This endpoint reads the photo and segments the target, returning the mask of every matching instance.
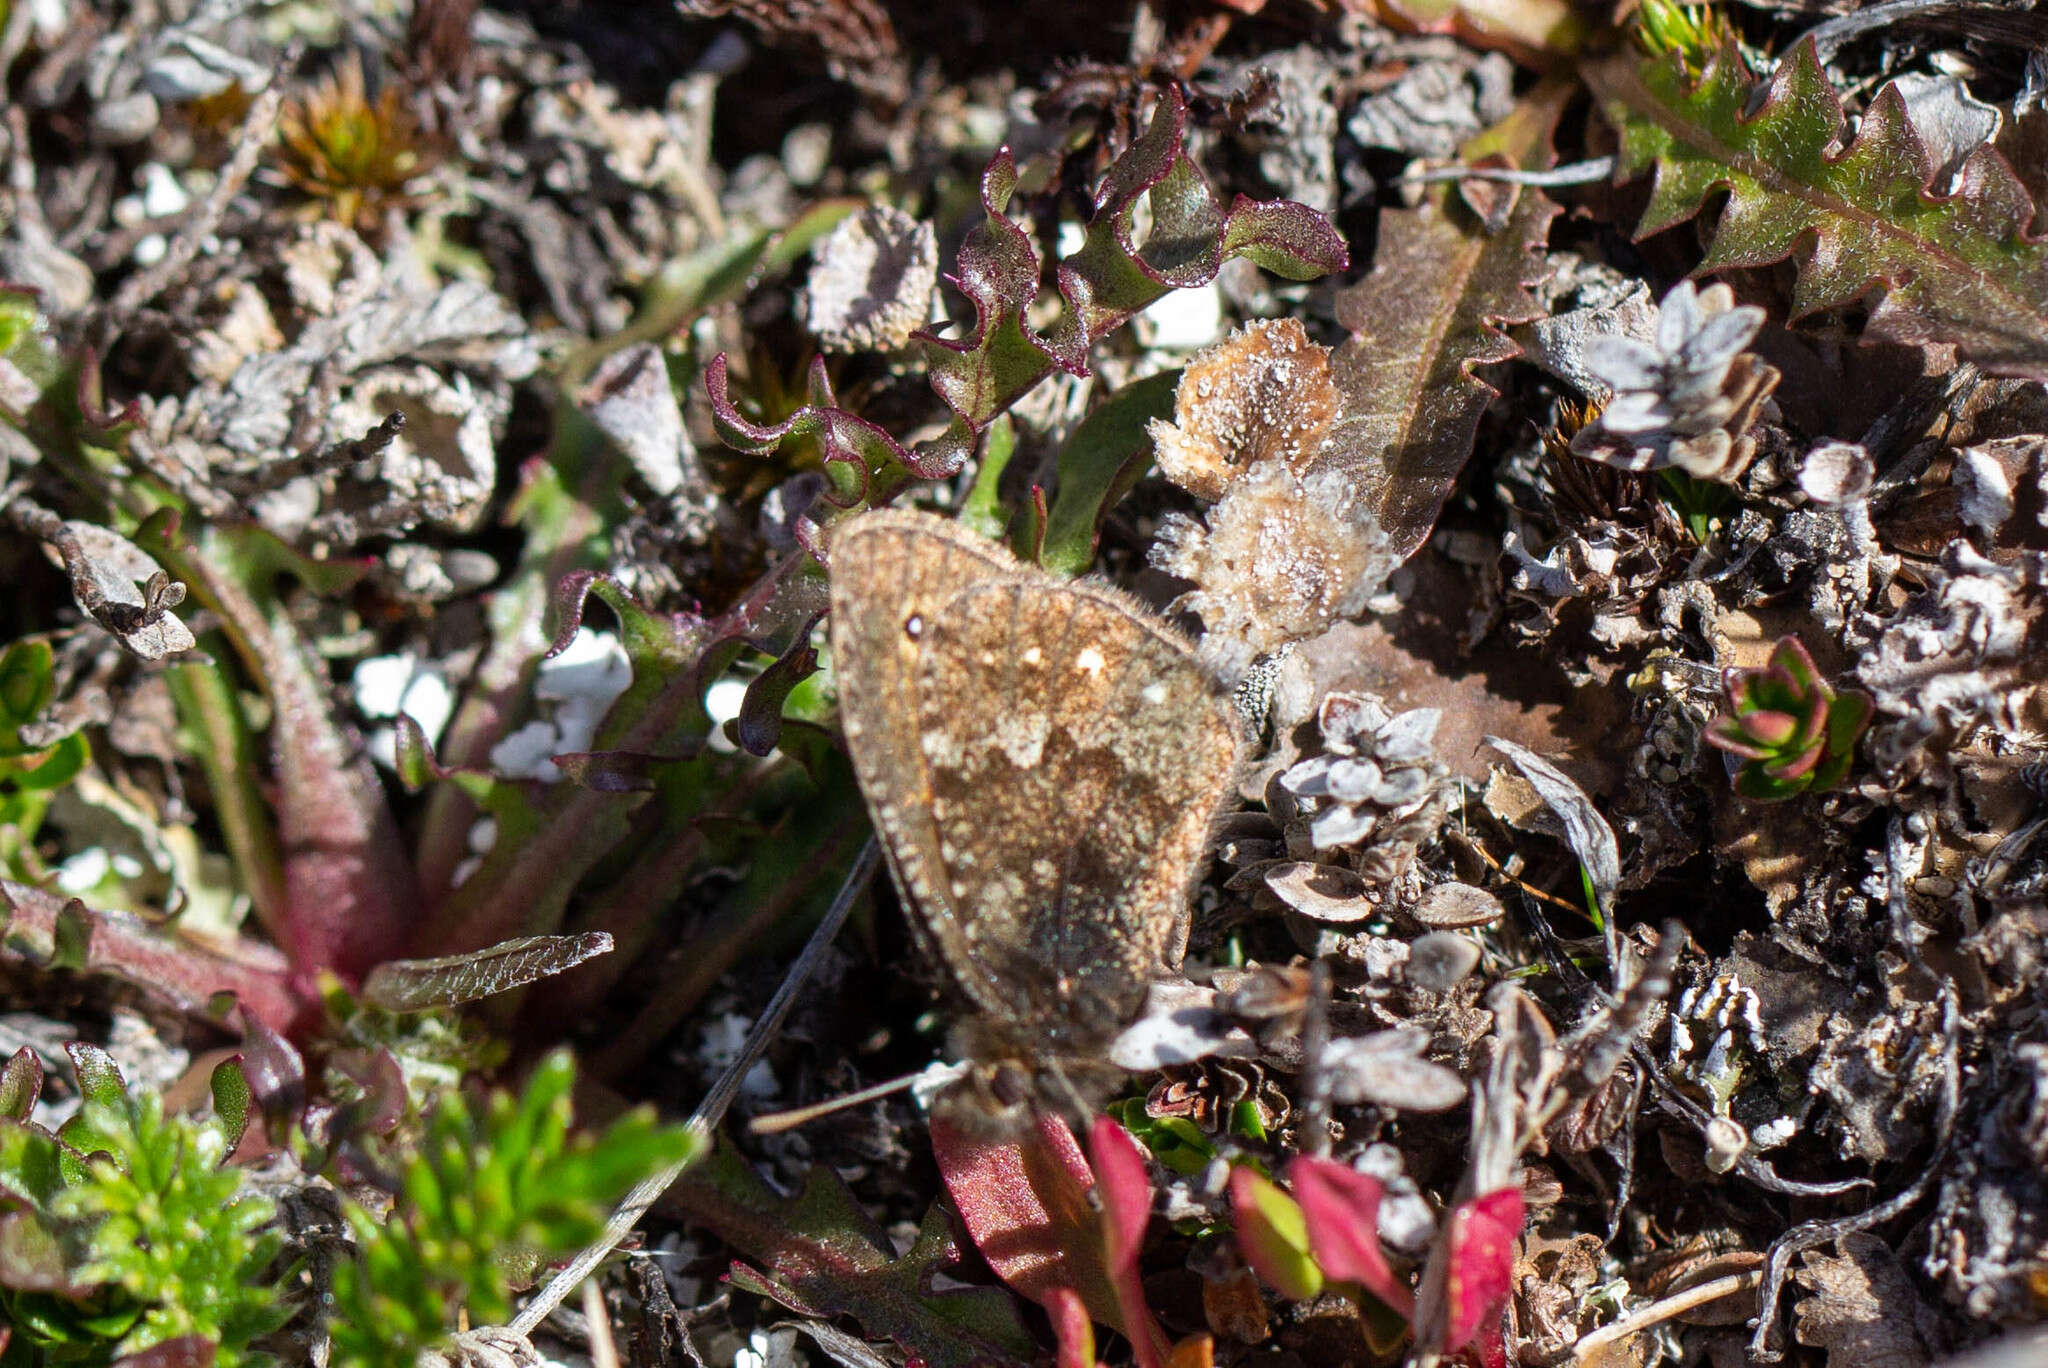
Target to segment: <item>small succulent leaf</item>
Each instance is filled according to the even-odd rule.
[[[1043,1306],[1054,1288],[1065,1288],[1079,1295],[1095,1320],[1122,1329],[1121,1303],[1107,1257],[1102,1218],[1089,1201],[1095,1178],[1065,1122],[1056,1116],[1041,1116],[1032,1128],[1002,1139],[976,1133],[940,1115],[930,1125],[934,1156],[964,1226],[987,1262],[1012,1289]]]
[[[1795,317],[1879,294],[1864,336],[1914,345],[1948,342],[1992,374],[2036,378],[2048,377],[2048,242],[2030,233],[2035,207],[2007,161],[1988,144],[1969,154],[1950,194],[1932,189],[1935,167],[1895,85],[1888,84],[1871,100],[1853,139],[1846,137],[1844,113],[1808,40],[1781,60],[1760,99],[1750,70],[1731,40],[1689,69],[1685,53],[1626,54],[1586,65],[1584,73],[1621,140],[1615,175],[1624,180],[1654,169],[1655,181],[1636,236],[1646,237],[1693,217],[1714,192],[1727,192],[1701,271],[1770,265],[1802,251],[1792,304]]]
[[[1461,1349],[1473,1344],[1498,1316],[1511,1290],[1515,1253],[1524,1218],[1522,1190],[1515,1186],[1482,1194],[1457,1206],[1445,1228],[1450,1250],[1446,1279],[1446,1326],[1444,1341],[1446,1348]]]
[[[1758,746],[1773,749],[1781,747],[1792,741],[1801,729],[1801,718],[1790,713],[1766,709],[1743,712],[1740,717],[1728,720],[1735,724],[1743,734]]]
[[[1828,690],[1807,648],[1797,636],[1787,634],[1774,644],[1768,663],[1771,668],[1790,677],[1793,688],[1802,694]]]
[[[82,1097],[88,1102],[110,1108],[125,1109],[127,1100],[126,1084],[118,1066],[106,1051],[84,1041],[72,1041],[64,1046],[72,1062]]]
[[[1406,1315],[1413,1310],[1414,1296],[1407,1283],[1395,1275],[1380,1246],[1377,1217],[1385,1189],[1377,1180],[1346,1165],[1302,1155],[1291,1162],[1287,1172],[1305,1219],[1309,1244],[1317,1264],[1330,1279],[1357,1283],[1380,1302]]]
[[[283,1127],[295,1122],[306,1107],[305,1060],[288,1040],[260,1017],[251,1013],[245,1005],[241,1013],[242,1036],[241,1047],[244,1076],[275,1137],[285,1133]]]
[[[39,1212],[45,1212],[65,1186],[62,1158],[64,1149],[57,1138],[44,1128],[24,1121],[0,1120],[0,1192],[24,1202]],[[0,1284],[6,1283],[6,1276],[0,1273]]]
[[[239,1144],[246,1130],[253,1100],[253,1094],[238,1055],[222,1061],[212,1071],[209,1082],[214,1116],[213,1123],[224,1140],[221,1162],[226,1163]]]
[[[938,1207],[929,1212],[913,1248],[898,1259],[889,1240],[830,1169],[814,1167],[797,1197],[786,1197],[774,1191],[723,1144],[683,1173],[669,1195],[697,1223],[757,1265],[756,1275],[771,1296],[800,1315],[850,1315],[870,1337],[890,1339],[932,1368],[978,1368],[986,1364],[1030,1364],[1039,1352],[1007,1292],[984,1287],[936,1291],[931,1280],[958,1257],[949,1223]]]
[[[1809,780],[1782,780],[1768,775],[1761,763],[1753,762],[1742,767],[1738,772],[1734,786],[1738,795],[1755,801],[1774,802],[1792,798],[1805,791],[1810,785]]]
[[[32,1047],[25,1045],[17,1050],[0,1071],[0,1119],[27,1122],[40,1096],[44,1077],[43,1067],[40,1058]]]
[[[1544,315],[1530,290],[1544,269],[1538,255],[1558,206],[1534,187],[1521,187],[1503,230],[1492,234],[1442,186],[1415,208],[1383,214],[1372,274],[1337,295],[1337,318],[1352,334],[1331,357],[1331,377],[1342,399],[1320,459],[1355,472],[1359,489],[1392,541],[1392,554],[1403,560],[1423,544],[1471,451],[1480,415],[1496,392],[1474,374],[1476,367],[1514,357],[1521,350],[1501,329]],[[1550,133],[1572,87],[1554,81],[1538,86],[1487,139],[1486,146],[1518,167],[1541,170],[1554,160]]]
[[[1745,717],[1721,716],[1710,722],[1704,733],[1704,739],[1710,744],[1746,760],[1762,760],[1770,757],[1774,751],[1753,740],[1747,727]]]
[[[1811,783],[1811,772],[1818,763],[1824,752],[1824,742],[1817,738],[1802,749],[1760,762],[1762,773],[1769,778],[1781,782],[1803,781],[1802,788]]]
[[[1046,523],[1040,563],[1057,575],[1080,575],[1093,563],[1102,520],[1144,472],[1153,447],[1147,423],[1171,417],[1181,371],[1174,368],[1127,384],[1091,411],[1071,433],[1057,457],[1058,482]]]
[[[1305,1210],[1275,1184],[1245,1165],[1231,1171],[1229,1186],[1236,1236],[1247,1263],[1266,1283],[1290,1301],[1305,1301],[1317,1295],[1325,1283],[1324,1273],[1312,1255]]]
[[[1827,747],[1831,756],[1846,760],[1852,756],[1856,743],[1870,720],[1873,708],[1873,699],[1863,692],[1851,690],[1838,694],[1829,711],[1827,734]]]
[[[1830,700],[1815,696],[1809,699],[1794,735],[1781,745],[1781,749],[1803,751],[1824,746],[1828,728],[1828,719],[1831,713]]]
[[[454,1006],[512,990],[570,969],[613,948],[613,937],[601,931],[574,935],[541,935],[515,938],[476,952],[423,959],[389,961],[373,970],[363,983],[361,997],[366,1004],[392,1012],[414,1012]]]

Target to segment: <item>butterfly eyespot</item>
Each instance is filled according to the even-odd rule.
[[[904,620],[903,629],[906,636],[914,640],[921,637],[925,629],[925,621],[921,613],[912,613]]]

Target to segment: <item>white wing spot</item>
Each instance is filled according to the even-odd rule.
[[[1097,648],[1090,646],[1083,649],[1076,658],[1076,669],[1092,675],[1099,673],[1105,665],[1105,658]]]
[[[921,613],[913,613],[905,619],[903,630],[908,638],[917,639],[922,636],[925,628],[925,622]]]
[[[1149,706],[1160,706],[1166,702],[1168,695],[1167,687],[1163,681],[1155,681],[1145,686],[1141,692],[1141,699]]]
[[[1041,649],[1036,646],[1028,647],[1022,654],[1021,659],[1027,665],[1037,666],[1042,663],[1043,655]]]

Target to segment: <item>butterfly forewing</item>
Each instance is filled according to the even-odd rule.
[[[927,627],[955,594],[972,584],[1013,574],[1017,564],[1004,550],[945,521],[911,513],[878,510],[839,525],[831,539],[830,638],[839,695],[841,724],[856,775],[916,935],[928,952],[950,967],[965,950],[955,928],[918,914],[921,907],[941,908],[947,900],[936,832],[930,821],[930,786],[919,740],[913,678]]]
[[[1098,1044],[1134,1013],[1155,973],[1178,966],[1185,939],[1187,890],[1204,849],[1207,827],[1234,765],[1235,722],[1182,642],[1111,591],[1024,576],[980,584],[956,596],[935,622],[915,679],[921,735],[949,901],[960,917],[966,958],[954,971],[977,1005],[1054,1048]]]
[[[847,744],[912,924],[991,1034],[1023,1052],[1090,1054],[1135,1011],[1155,970],[1177,967],[1185,941],[1187,892],[1200,863],[1209,823],[1235,772],[1235,716],[1196,663],[1191,646],[1113,590],[1062,582],[944,521],[917,514],[884,511],[853,519],[832,540],[832,640]]]

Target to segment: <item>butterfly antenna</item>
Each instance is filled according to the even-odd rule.
[[[934,1064],[922,1070],[878,1083],[845,1095],[813,1104],[753,1118],[748,1127],[750,1133],[761,1135],[784,1133],[828,1115],[905,1091],[941,1086],[958,1078],[963,1070],[957,1065]]]
[[[687,1121],[688,1128],[707,1140],[722,1120],[741,1083],[779,1031],[802,988],[807,984],[880,862],[879,845],[871,835],[856,856],[834,900],[733,1059]],[[613,1214],[599,1239],[562,1269],[511,1323],[512,1332],[526,1337],[598,1266],[689,1164],[687,1160],[667,1166],[631,1189]]]

